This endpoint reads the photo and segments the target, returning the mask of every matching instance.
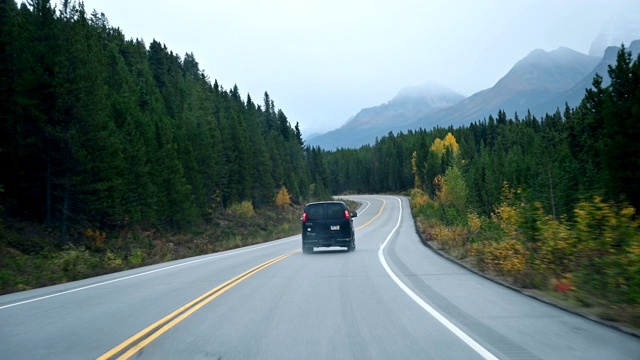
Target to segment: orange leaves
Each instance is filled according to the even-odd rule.
[[[87,240],[89,245],[98,249],[102,249],[104,246],[106,237],[106,233],[97,229],[87,228],[84,233],[85,237]]]
[[[445,187],[444,178],[442,175],[439,175],[434,178],[433,183],[433,188],[437,198],[444,202],[446,201],[446,191]]]

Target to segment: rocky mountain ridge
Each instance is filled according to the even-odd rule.
[[[608,82],[607,67],[615,63],[619,47],[608,47],[602,57],[583,54],[565,47],[561,47],[553,51],[535,50],[516,63],[506,75],[497,81],[493,87],[481,91],[466,98],[452,90],[440,85],[431,83],[403,89],[389,102],[374,107],[363,109],[340,128],[307,140],[308,144],[331,150],[339,148],[357,148],[363,145],[375,143],[375,139],[386,135],[390,132],[406,131],[412,129],[430,129],[436,126],[446,127],[466,125],[475,121],[481,121],[503,109],[510,117],[516,113],[523,115],[529,111],[538,117],[565,107],[565,103],[575,107],[584,96],[585,89],[590,87],[596,73],[602,75],[606,86]],[[636,57],[640,50],[640,39],[631,43],[628,48]]]

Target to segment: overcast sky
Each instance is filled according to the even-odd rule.
[[[248,92],[256,103],[261,104],[264,92],[268,92],[277,107],[284,111],[292,125],[299,121],[304,136],[337,128],[363,108],[380,105],[392,99],[402,87],[437,82],[467,96],[492,86],[519,60],[535,49],[553,50],[563,45],[586,54],[605,21],[624,9],[640,15],[640,0],[442,0],[135,0],[84,0],[86,9],[105,13],[112,27],[119,27],[127,38],[142,38],[148,45],[154,38],[182,57],[188,52],[193,52],[202,69],[227,90],[236,83],[244,97]]]

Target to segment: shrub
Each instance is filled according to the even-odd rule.
[[[508,183],[505,182],[503,187],[502,200],[500,204],[492,215],[492,220],[503,229],[509,239],[515,240],[520,238],[520,235],[518,231],[518,226],[520,222],[520,218],[518,208],[514,203],[514,191],[510,189]]]
[[[117,254],[113,252],[108,250],[105,255],[104,259],[104,263],[106,267],[112,270],[119,270],[123,268],[124,263],[121,257],[117,255]]]
[[[415,211],[417,211],[423,207],[426,203],[430,201],[429,197],[426,193],[421,190],[417,189],[413,189],[411,192],[410,200],[411,208]]]
[[[90,276],[92,271],[99,267],[99,261],[88,252],[85,248],[79,247],[68,246],[61,252],[55,255],[54,264],[62,271],[64,278],[70,281],[79,279]]]
[[[103,249],[105,245],[106,233],[102,231],[93,229],[91,228],[87,228],[84,233],[85,239],[88,245],[92,248],[98,249],[99,250]]]
[[[480,221],[479,230],[470,232],[469,243],[478,243],[492,241],[502,241],[503,238],[505,238],[505,232],[497,223],[492,220],[485,217],[480,217]],[[478,225],[477,222],[474,227]]]
[[[532,261],[536,269],[553,277],[558,277],[576,270],[576,261],[578,241],[565,221],[560,222],[548,216],[537,221],[539,231],[536,244],[533,248],[537,251]]]
[[[462,249],[466,246],[468,237],[468,232],[465,228],[458,226],[444,226],[440,225],[434,227],[432,230],[433,237],[436,242],[437,247],[449,252],[453,252],[460,253]]]
[[[471,244],[469,248],[469,254],[477,258],[481,268],[488,270],[498,275],[509,276],[516,276],[525,269],[527,262],[527,251],[521,242],[512,239],[501,242],[486,242]]]
[[[131,265],[135,266],[139,266],[143,264],[144,258],[144,251],[138,248],[134,248],[130,253],[128,257],[128,261]]]
[[[479,232],[481,228],[482,224],[482,220],[480,216],[476,213],[472,211],[469,211],[468,214],[467,219],[467,223],[469,227],[469,230],[470,234],[475,234]]]
[[[247,219],[251,217],[255,214],[251,201],[242,201],[244,202],[233,204],[226,210],[229,215],[233,217],[243,219]]]
[[[640,302],[640,228],[639,223],[635,216],[635,209],[627,204],[619,205],[603,202],[601,198],[595,196],[592,201],[586,201],[580,202],[574,211],[575,215],[575,224],[574,235],[578,240],[576,261],[579,267],[577,278],[578,287],[600,297],[619,303],[625,302],[634,303]]]

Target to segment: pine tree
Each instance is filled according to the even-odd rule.
[[[286,187],[282,186],[276,198],[275,202],[278,207],[283,208],[288,207],[291,203],[291,199]]]

